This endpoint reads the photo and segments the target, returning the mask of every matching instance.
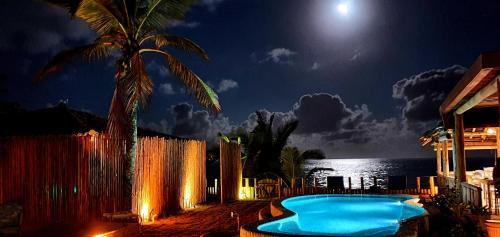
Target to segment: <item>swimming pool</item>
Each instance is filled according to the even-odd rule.
[[[288,198],[280,203],[283,207],[293,212],[289,217],[262,224],[257,227],[258,231],[280,234],[305,235],[342,236],[383,236],[394,235],[398,230],[402,221],[418,216],[422,215],[426,213],[425,209],[417,206],[405,203],[413,197],[401,195],[313,195]]]

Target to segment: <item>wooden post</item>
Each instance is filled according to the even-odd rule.
[[[364,191],[364,178],[362,177],[360,178],[361,184],[361,190]]]
[[[215,179],[215,183],[214,187],[215,191],[215,195],[218,195],[219,193],[218,181],[219,180]]]
[[[280,199],[282,195],[281,190],[282,192],[282,179],[280,178],[278,178],[278,196]]]
[[[461,182],[465,182],[466,180],[465,154],[464,145],[464,134],[463,115],[461,114],[454,113],[455,127],[453,136],[453,151],[454,171],[456,183],[458,190],[461,190]]]
[[[500,158],[500,130],[498,127],[496,130],[496,144],[497,148],[496,151],[496,155],[495,166],[497,165],[498,159],[499,158]],[[499,105],[500,107],[500,102]],[[500,122],[498,123],[500,124]],[[500,127],[500,125],[498,126]],[[499,112],[500,114],[500,111]]]
[[[250,198],[250,189],[249,182],[249,178],[244,178],[245,188],[244,187],[245,192],[245,196],[247,199]]]
[[[377,177],[373,177],[374,182],[374,186],[377,186]]]
[[[445,177],[448,177],[449,175],[449,156],[448,145],[447,141],[444,141],[443,146],[443,173]]]
[[[442,150],[443,152],[442,148],[443,148],[441,143],[438,143],[434,146],[436,147],[436,151],[437,167],[437,175],[441,175],[442,173]]]
[[[352,186],[351,177],[348,177],[348,189],[351,190],[352,188]]]
[[[417,190],[417,194],[420,194],[421,189],[420,178],[421,177],[416,177],[416,182]]]
[[[255,178],[253,178],[254,182],[254,195],[253,199],[257,199],[257,179]]]
[[[434,178],[433,176],[429,176],[429,186],[431,190],[431,192],[430,192],[433,197],[435,194],[435,189]]]
[[[305,193],[305,179],[303,178],[301,178],[301,181],[302,195],[306,194]]]

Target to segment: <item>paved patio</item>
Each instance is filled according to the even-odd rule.
[[[262,208],[269,204],[269,201],[239,201],[231,204],[210,204],[202,205],[192,210],[187,211],[181,214],[158,220],[153,224],[143,226],[143,235],[146,236],[229,236],[238,236],[239,234],[237,227],[236,219],[229,216],[232,210],[240,215],[240,221],[241,225],[248,223],[253,222],[258,220],[258,211]]]

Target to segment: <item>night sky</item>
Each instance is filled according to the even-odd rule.
[[[218,92],[223,112],[215,117],[199,107],[193,97],[186,94],[178,79],[170,75],[161,58],[147,57],[148,69],[155,84],[155,91],[149,106],[139,114],[141,125],[166,133],[215,141],[215,134],[220,131],[227,132],[239,126],[249,129],[255,125],[255,110],[265,110],[267,114],[276,113],[278,126],[288,119],[299,119],[300,125],[290,139],[290,144],[303,149],[322,148],[330,158],[386,157],[397,158],[431,157],[431,151],[420,148],[418,137],[422,132],[437,125],[439,118],[438,108],[445,96],[481,52],[500,49],[500,1],[415,0],[411,1],[391,0],[203,0],[189,12],[185,21],[173,23],[167,31],[190,38],[203,47],[212,59],[208,64],[196,57],[173,51],[187,65]],[[89,42],[96,36],[83,22],[71,18],[62,11],[33,0],[6,0],[0,8],[0,72],[8,79],[0,81],[0,100],[16,102],[28,110],[53,106],[64,100],[70,107],[106,116],[113,91],[114,58],[95,62],[78,61],[67,66],[65,70],[36,85],[32,80],[34,75],[57,51]],[[348,6],[348,12],[343,14],[336,9],[341,2]]]

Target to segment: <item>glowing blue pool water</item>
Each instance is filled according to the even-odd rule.
[[[289,198],[281,202],[285,208],[295,213],[293,216],[259,225],[257,230],[269,232],[285,234],[341,236],[383,236],[394,235],[398,231],[401,221],[417,216],[422,215],[426,212],[425,209],[403,202],[413,198],[408,196],[380,195],[314,195]]]

